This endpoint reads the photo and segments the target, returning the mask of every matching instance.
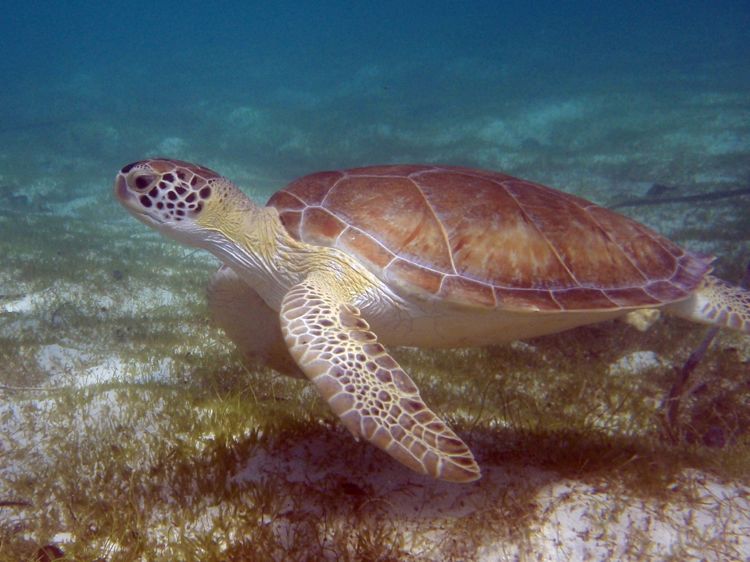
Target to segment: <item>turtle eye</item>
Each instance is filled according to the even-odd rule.
[[[133,184],[136,190],[141,191],[145,191],[153,184],[156,179],[156,176],[149,174],[138,174],[132,181]]]

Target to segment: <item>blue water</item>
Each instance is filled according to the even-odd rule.
[[[602,553],[612,551],[615,534],[625,547],[677,545],[719,553],[745,548],[743,488],[721,488],[695,468],[692,451],[681,460],[637,439],[662,423],[636,418],[655,407],[699,333],[675,320],[645,334],[606,325],[565,339],[513,348],[509,365],[487,353],[488,366],[467,365],[467,357],[438,359],[429,394],[450,377],[446,392],[478,399],[476,403],[443,403],[464,425],[488,476],[469,492],[433,493],[401,467],[343,448],[328,421],[307,433],[292,429],[291,438],[313,452],[292,464],[294,449],[277,436],[287,417],[271,422],[266,451],[234,444],[221,433],[201,433],[194,454],[176,427],[214,428],[214,384],[230,397],[227,434],[252,443],[236,422],[235,399],[277,403],[262,415],[277,416],[289,405],[291,423],[310,394],[288,400],[271,378],[267,387],[248,388],[236,360],[221,333],[209,327],[204,290],[217,266],[206,253],[178,246],[135,220],[112,197],[113,176],[125,164],[154,155],[203,163],[232,179],[260,201],[297,176],[319,170],[393,162],[436,162],[501,170],[573,192],[606,206],[663,192],[671,199],[691,193],[745,191],[744,196],[619,208],[696,253],[717,255],[716,274],[732,282],[742,277],[750,252],[750,1],[449,1],[433,0],[204,2],[9,0],[0,9],[0,498],[0,551],[15,543],[29,560],[33,541],[105,544],[90,559],[140,545],[180,541],[186,549],[250,541],[255,494],[233,492],[263,474],[258,520],[266,546],[270,531],[304,548],[309,536],[323,550],[347,512],[339,498],[350,499],[366,532],[351,542],[379,541],[380,510],[403,504],[393,528],[416,517],[401,543],[423,550],[431,542],[463,553],[464,543],[449,536],[483,520],[487,536],[504,554],[536,547],[537,518],[524,515],[539,508],[550,523],[543,538],[558,558],[570,537],[600,541]],[[704,383],[682,415],[716,442],[732,431],[746,441],[747,344],[719,337],[708,369],[722,384]],[[214,450],[227,459],[252,451],[236,474],[221,474],[205,497],[195,498],[199,520],[169,515],[186,489],[189,505],[197,488],[186,475],[195,466],[196,483],[223,472],[202,472]],[[579,400],[597,435],[552,443],[547,430],[579,433],[589,422],[563,427],[574,415],[570,404],[553,404],[557,387]],[[663,503],[689,497],[688,507],[709,506],[695,521],[716,517],[716,528],[675,525],[677,512]],[[567,499],[578,475],[585,490],[580,510],[561,496],[554,511],[533,496],[549,482]],[[599,380],[579,385],[567,365],[576,357],[587,358],[576,376],[614,379],[612,366],[635,364],[623,387]],[[291,503],[281,496],[268,514],[265,472],[249,475],[255,463],[290,485]],[[616,495],[633,483],[656,491],[661,478],[669,483],[651,509],[639,489],[628,499]],[[600,517],[618,517],[638,534],[624,536],[619,523],[602,535]],[[594,514],[595,527],[565,522],[569,513]],[[639,527],[627,510],[645,505],[649,522]],[[59,390],[91,386],[91,394],[69,400]],[[297,502],[309,479],[312,501]],[[112,446],[121,437],[143,449]],[[609,408],[616,438],[607,442]],[[730,474],[740,474],[739,459],[727,464]],[[425,359],[422,380],[429,381],[431,364]],[[557,356],[563,365],[560,378],[552,368]],[[545,409],[542,421],[523,416]],[[530,371],[515,370],[527,356]],[[181,419],[193,412],[196,426]]]
[[[74,191],[80,179],[96,177],[105,183],[122,163],[158,153],[237,168],[234,172],[265,189],[316,169],[397,161],[438,161],[498,168],[548,179],[558,171],[581,163],[548,161],[574,151],[586,156],[604,144],[619,154],[654,136],[654,120],[678,106],[688,114],[671,121],[716,119],[695,113],[689,97],[704,94],[733,96],[734,124],[748,117],[750,82],[750,5],[747,1],[689,2],[346,2],[223,2],[215,6],[202,2],[39,2],[32,6],[19,2],[5,8],[0,24],[0,175],[17,190],[46,174],[69,174]],[[516,123],[498,132],[496,123]]]

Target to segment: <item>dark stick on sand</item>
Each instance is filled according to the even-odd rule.
[[[708,201],[746,195],[750,195],[750,187],[740,189],[716,191],[689,195],[662,197],[644,197],[636,199],[630,199],[618,202],[610,206],[611,209],[626,207],[653,205],[681,202]]]
[[[713,340],[720,330],[715,326],[709,329],[701,342],[698,346],[691,354],[683,366],[678,375],[677,379],[672,386],[664,403],[667,409],[666,414],[667,429],[671,440],[676,443],[679,439],[678,421],[681,399],[688,394],[687,386],[691,374],[703,358]],[[742,287],[747,288],[750,286],[750,263],[748,263],[741,284]]]

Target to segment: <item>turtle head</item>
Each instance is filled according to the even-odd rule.
[[[245,212],[256,207],[235,185],[215,172],[205,167],[177,160],[163,159],[151,159],[131,163],[122,168],[117,175],[114,186],[115,195],[122,205],[138,219],[166,235],[186,244],[202,247],[210,246],[211,238],[223,237],[231,238],[231,233]]]

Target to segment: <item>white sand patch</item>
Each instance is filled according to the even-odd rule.
[[[621,357],[615,362],[609,366],[608,373],[611,376],[628,375],[640,375],[649,370],[667,367],[672,364],[652,351],[636,351]]]
[[[232,478],[233,482],[262,482],[267,478],[281,475],[286,481],[315,486],[325,482],[338,481],[341,486],[352,486],[352,501],[357,501],[355,489],[367,494],[368,501],[387,507],[387,512],[397,520],[409,553],[414,556],[440,556],[440,545],[451,540],[453,526],[464,518],[492,511],[515,495],[520,499],[529,487],[540,487],[534,502],[534,514],[528,521],[528,533],[512,541],[484,532],[470,548],[477,555],[471,559],[485,562],[516,560],[520,552],[533,552],[537,561],[589,560],[700,559],[712,561],[745,560],[750,554],[750,488],[736,483],[722,483],[703,473],[688,471],[674,483],[670,497],[641,499],[621,490],[607,490],[607,485],[597,486],[573,480],[560,480],[551,472],[514,465],[483,465],[483,479],[477,483],[460,486],[433,481],[405,472],[393,462],[376,463],[383,458],[365,451],[356,464],[371,461],[372,470],[364,480],[352,481],[347,467],[350,460],[336,453],[335,440],[296,443],[285,449],[276,447],[273,452],[258,449],[242,470]],[[277,533],[291,525],[279,517]],[[314,509],[300,504],[287,509]]]
[[[0,433],[0,455],[5,455],[6,461],[11,453],[23,452],[23,454],[14,454],[13,462],[0,463],[0,497],[3,492],[3,486],[15,476],[42,471],[44,465],[48,463],[51,455],[61,454],[56,446],[60,431],[70,435],[86,436],[99,434],[101,427],[110,428],[119,424],[128,429],[129,438],[143,441],[146,437],[155,433],[159,418],[164,413],[164,400],[150,398],[147,409],[135,417],[130,399],[124,399],[121,391],[112,389],[97,394],[74,410],[67,409],[66,403],[57,401],[54,393],[47,394],[45,398],[26,399],[0,402],[0,417],[3,429]]]
[[[0,304],[0,313],[11,313],[28,314],[35,310],[36,307],[41,299],[40,293],[33,293],[21,295],[16,298],[11,298]]]
[[[148,286],[136,287],[109,293],[93,291],[84,284],[61,282],[57,282],[46,289],[25,294],[19,294],[0,302],[0,314],[47,315],[52,323],[65,322],[64,317],[56,318],[56,313],[67,305],[76,309],[78,313],[99,317],[115,313],[119,316],[135,316],[145,314],[154,309],[162,307],[175,307],[175,316],[179,316],[179,305],[185,302],[185,296],[179,296],[169,288]],[[204,298],[202,291],[196,291],[194,298]]]
[[[83,387],[114,382],[125,382],[136,383],[169,381],[174,368],[174,360],[169,357],[164,357],[154,362],[145,364],[135,364],[131,361],[124,360],[118,355],[103,355],[80,349],[57,344],[49,344],[41,347],[36,356],[37,366],[50,377],[48,383],[51,387],[62,386]],[[139,373],[135,377],[134,372]]]
[[[592,109],[592,102],[582,99],[573,99],[538,104],[509,117],[491,119],[475,129],[477,137],[482,140],[505,146],[512,146],[519,150],[530,139],[542,143],[553,142],[554,127],[566,123],[582,120]]]
[[[538,496],[541,518],[536,531],[531,536],[533,551],[538,553],[538,561],[581,560],[631,560],[658,559],[745,560],[750,554],[750,488],[737,484],[723,484],[699,473],[687,473],[680,478],[681,485],[691,487],[686,494],[676,492],[674,500],[639,499],[618,491],[609,493],[583,483],[571,481],[558,482],[543,489]]]

